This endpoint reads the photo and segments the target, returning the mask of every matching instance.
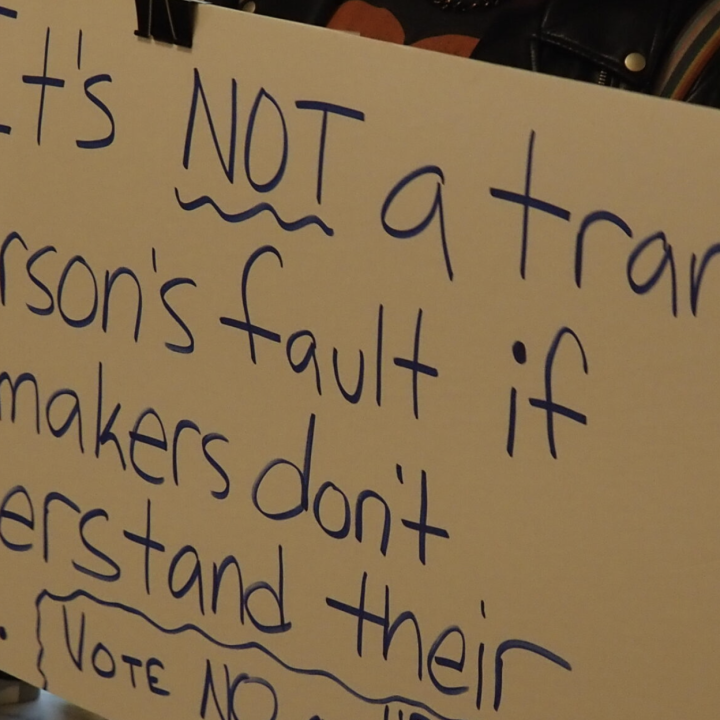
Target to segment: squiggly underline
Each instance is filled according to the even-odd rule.
[[[311,225],[317,225],[328,238],[334,236],[334,230],[316,215],[307,215],[294,221],[285,221],[270,203],[262,202],[255,205],[246,210],[235,213],[229,213],[224,210],[209,196],[203,195],[193,200],[185,201],[180,197],[179,190],[175,187],[175,197],[180,207],[186,211],[193,211],[207,205],[213,208],[220,218],[229,223],[240,223],[251,219],[264,212],[269,212],[283,230],[293,232]]]
[[[127,613],[141,618],[154,628],[167,635],[178,635],[188,631],[193,631],[216,646],[228,650],[258,650],[286,670],[300,675],[322,677],[329,679],[355,698],[368,704],[377,705],[386,705],[392,703],[399,703],[422,710],[433,716],[438,720],[455,720],[440,713],[422,702],[398,695],[394,695],[382,698],[371,698],[355,690],[337,676],[325,670],[300,668],[290,665],[260,643],[254,641],[238,644],[232,644],[218,641],[205,631],[194,624],[188,623],[175,628],[165,628],[140,610],[121,603],[103,600],[84,590],[77,590],[65,596],[54,594],[44,589],[37,597],[35,603],[37,616],[36,633],[39,650],[37,661],[37,669],[43,679],[43,689],[48,690],[48,679],[42,669],[42,661],[44,654],[44,647],[41,637],[41,617],[40,606],[45,597],[57,602],[67,603],[83,597],[100,606],[121,610]]]

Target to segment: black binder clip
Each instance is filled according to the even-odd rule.
[[[138,23],[138,28],[135,34],[140,37],[151,38],[164,42],[185,47],[192,48],[196,3],[185,0],[135,0]]]

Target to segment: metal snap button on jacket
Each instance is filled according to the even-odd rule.
[[[624,61],[626,68],[632,72],[640,72],[645,69],[647,63],[645,56],[638,52],[628,54]]]

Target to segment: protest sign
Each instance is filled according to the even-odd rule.
[[[200,7],[192,51],[136,38],[132,2],[26,0],[0,10],[1,223],[0,228],[0,667],[115,720],[163,717],[216,720],[390,720],[715,718],[720,701],[718,538],[720,292],[718,113],[211,7]]]

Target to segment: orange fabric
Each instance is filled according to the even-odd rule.
[[[328,28],[358,33],[365,37],[392,42],[399,44],[404,44],[405,34],[401,24],[389,10],[375,7],[361,0],[349,0],[339,7],[332,17],[328,24]]]
[[[469,58],[479,42],[479,39],[469,36],[449,34],[426,38],[417,42],[413,43],[413,47],[421,48]]]
[[[405,44],[405,31],[393,13],[384,8],[379,8],[362,0],[347,0],[336,10],[328,24],[328,28],[356,33],[364,37],[401,44]],[[436,51],[469,58],[480,41],[474,37],[455,34],[446,34],[423,39],[411,44],[415,47]]]

